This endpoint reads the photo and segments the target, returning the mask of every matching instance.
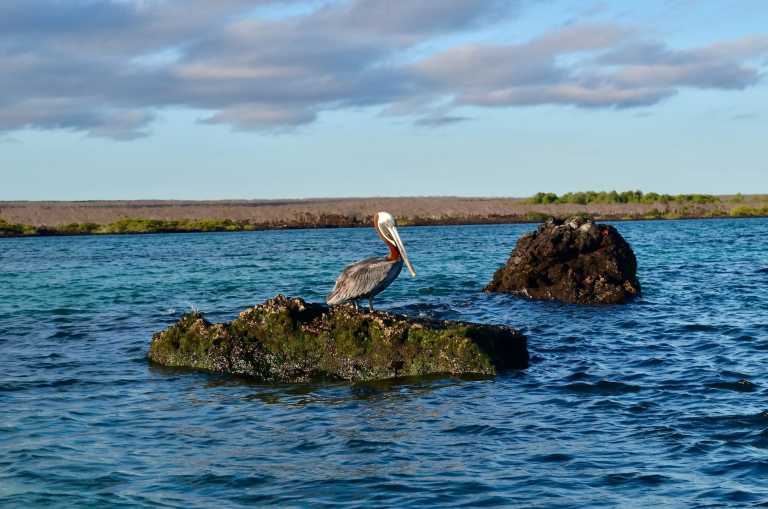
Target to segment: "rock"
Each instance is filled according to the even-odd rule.
[[[494,375],[501,370],[528,367],[528,357],[526,337],[510,327],[408,317],[387,312],[360,310],[351,305],[329,307],[279,295],[263,304],[244,310],[232,323],[211,324],[199,313],[189,313],[167,329],[153,336],[148,355],[150,361],[170,367],[185,367],[214,372],[247,376],[265,382],[305,382],[313,380],[336,380],[365,381],[398,377],[434,374],[469,375]]]
[[[640,294],[641,288],[636,276],[637,262],[632,249],[615,228],[578,217],[574,217],[564,221],[552,219],[540,226],[537,231],[529,233],[520,238],[506,265],[496,271],[485,291],[511,293],[533,299],[552,300],[581,304],[609,304],[624,303]]]

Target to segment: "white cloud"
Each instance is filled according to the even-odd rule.
[[[516,44],[485,42],[444,47],[449,35],[473,33],[480,26],[516,16],[522,8],[536,8],[521,1],[475,0],[414,0],[396,4],[388,0],[343,0],[306,4],[315,6],[282,17],[254,18],[253,7],[303,4],[298,0],[216,0],[146,0],[142,1],[76,0],[7,0],[0,7],[0,131],[9,132],[24,128],[80,130],[92,135],[125,140],[147,135],[156,110],[171,106],[211,111],[204,122],[230,125],[237,129],[280,130],[311,123],[325,110],[376,106],[387,113],[407,116],[423,126],[447,125],[465,119],[453,110],[462,106],[507,107],[553,104],[590,108],[626,108],[652,105],[687,88],[737,90],[755,85],[762,77],[760,60],[768,57],[768,36],[761,34],[681,50],[644,35],[640,29],[608,24],[569,24]],[[406,53],[442,37],[441,50],[406,64],[398,64]]]

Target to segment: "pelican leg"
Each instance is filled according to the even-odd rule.
[[[373,298],[371,297],[368,298],[369,306],[369,311],[374,311],[373,304]]]

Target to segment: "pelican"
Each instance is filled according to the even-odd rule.
[[[400,273],[404,262],[412,277],[417,276],[410,262],[404,245],[397,230],[393,216],[386,212],[378,212],[373,219],[373,225],[379,236],[385,243],[389,249],[389,255],[364,259],[345,268],[336,281],[335,286],[326,299],[327,304],[332,305],[353,301],[357,304],[357,299],[368,298],[369,308],[373,312],[373,298],[389,286]]]

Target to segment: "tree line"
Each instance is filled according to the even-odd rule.
[[[702,204],[720,203],[720,198],[716,196],[703,194],[682,194],[676,195],[653,193],[644,193],[640,190],[619,192],[615,191],[607,192],[601,191],[569,192],[560,196],[555,193],[538,192],[528,201],[532,204],[576,204],[587,205],[593,203],[618,204],[629,204],[634,203],[643,204],[666,203],[675,202],[680,203],[684,202]]]

